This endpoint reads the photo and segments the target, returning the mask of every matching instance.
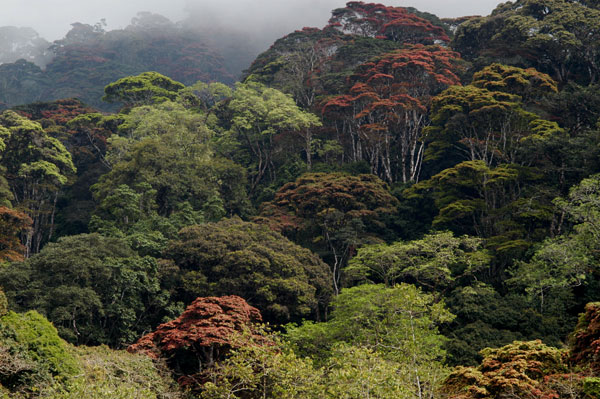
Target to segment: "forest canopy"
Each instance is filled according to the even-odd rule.
[[[232,57],[233,47],[213,49],[205,34],[157,15],[141,12],[126,29],[105,32],[104,25],[74,24],[65,38],[49,44],[28,30],[3,30],[32,57],[17,61],[0,45],[0,115],[0,399],[176,398],[180,399],[325,398],[479,399],[488,398],[590,399],[600,397],[600,363],[597,356],[600,333],[600,86],[599,3],[592,1],[520,0],[499,4],[489,16],[444,19],[416,9],[353,1],[333,11],[325,27],[300,29],[281,38],[242,69]],[[37,50],[51,47],[52,58]]]

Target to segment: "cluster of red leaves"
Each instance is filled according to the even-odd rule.
[[[128,347],[128,351],[134,353],[144,353],[153,358],[168,357],[178,350],[183,349],[194,351],[200,348],[218,347],[223,348],[230,348],[232,344],[231,338],[234,333],[243,331],[252,328],[253,323],[261,323],[262,317],[259,310],[251,306],[243,299],[237,296],[226,296],[222,297],[201,297],[192,302],[178,318],[167,323],[159,325],[155,331],[144,336],[134,344]]]
[[[585,311],[580,318],[578,325],[573,336],[570,359],[573,363],[581,365],[587,365],[595,371],[600,371],[600,303],[590,303],[585,306]]]
[[[537,399],[557,399],[563,397],[572,397],[564,394],[576,392],[580,387],[584,375],[569,373],[564,358],[565,353],[558,349],[549,347],[538,341],[518,342],[495,349],[486,349],[481,352],[484,358],[480,366],[476,367],[457,367],[445,381],[443,388],[449,399],[475,399],[513,397]]]
[[[79,115],[83,114],[97,112],[92,108],[87,106],[77,99],[69,98],[43,103],[35,103],[23,106],[17,108],[18,112],[29,119],[39,121],[43,126],[47,126],[53,124],[64,126],[72,119]]]
[[[419,44],[385,54],[375,61],[366,63],[358,67],[355,74],[350,78],[356,83],[351,87],[350,93],[334,97],[328,100],[322,108],[324,114],[351,110],[355,119],[370,117],[369,121],[376,121],[383,126],[389,126],[401,111],[408,110],[416,110],[423,113],[427,112],[432,97],[450,85],[457,85],[461,83],[458,77],[460,54],[438,46],[424,46]]]
[[[30,229],[33,223],[30,217],[23,213],[0,205],[0,262],[10,261],[8,262],[21,261],[24,259],[25,248],[21,243],[19,235]]]
[[[285,233],[293,233],[298,230],[311,230],[328,216],[330,212],[339,212],[342,217],[342,222],[347,222],[353,219],[359,219],[373,223],[377,225],[379,220],[392,214],[396,205],[396,199],[388,193],[386,184],[378,178],[372,175],[349,176],[336,173],[328,174],[318,173],[304,175],[294,182],[287,183],[277,192],[273,201],[262,204],[260,217],[255,220],[267,224],[275,230]]]
[[[434,25],[429,21],[409,12],[403,7],[389,7],[381,4],[353,1],[347,3],[345,8],[334,10],[328,26],[333,27],[343,32],[407,43],[420,43],[431,44],[437,40],[449,43],[450,40],[443,28]]]

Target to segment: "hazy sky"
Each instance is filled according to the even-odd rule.
[[[93,24],[105,17],[109,30],[125,27],[138,11],[148,11],[161,14],[174,21],[181,20],[188,15],[186,11],[191,9],[205,16],[199,23],[209,23],[232,24],[238,28],[242,26],[263,31],[272,29],[286,33],[307,26],[323,27],[328,18],[330,10],[344,5],[346,0],[1,0],[0,26],[31,26],[42,36],[51,41],[62,37],[70,28],[70,23],[77,22]],[[468,15],[487,15],[502,0],[480,0],[475,2],[471,0],[381,0],[375,1],[394,6],[413,6],[420,10],[430,12],[442,17],[454,17]]]

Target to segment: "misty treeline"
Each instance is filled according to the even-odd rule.
[[[75,24],[65,38],[46,45],[53,55],[28,49],[28,59],[46,63],[45,69],[25,60],[0,65],[1,95],[7,105],[0,118],[0,398],[471,398],[598,398],[600,394],[600,270],[600,157],[600,4],[594,1],[521,0],[500,4],[489,16],[445,19],[413,9],[353,1],[333,12],[325,28],[303,28],[279,39],[245,66],[244,39],[225,39],[143,12],[124,30],[106,32],[103,25]],[[34,44],[41,40],[31,29],[3,31]]]

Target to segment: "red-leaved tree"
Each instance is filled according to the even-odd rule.
[[[391,7],[380,4],[357,1],[347,2],[346,7],[334,10],[328,24],[346,34],[353,34],[362,36],[380,38],[399,42],[417,44],[415,43],[431,44],[437,42],[450,42],[449,38],[442,27],[434,25],[429,21],[416,15],[401,7]]]
[[[324,115],[334,121],[352,144],[351,159],[355,161],[365,159],[370,163],[372,172],[389,182],[400,181],[405,183],[418,181],[423,157],[424,144],[421,136],[422,130],[429,122],[427,114],[433,97],[449,86],[461,84],[457,74],[461,67],[459,54],[439,46],[426,46],[419,44],[394,51],[383,55],[374,61],[359,66],[351,79],[354,83],[349,92],[329,99],[322,109]]]
[[[13,209],[4,206],[0,206],[0,262],[7,262],[21,261],[24,259],[25,249],[20,240],[20,235],[30,230],[33,222],[30,217],[23,213]]]
[[[153,358],[167,358],[169,365],[180,378],[179,382],[184,385],[193,383],[195,378],[202,379],[202,372],[211,367],[218,361],[223,360],[229,350],[235,347],[235,335],[244,332],[248,332],[260,340],[261,336],[256,333],[255,323],[259,323],[263,320],[259,310],[249,305],[242,297],[232,296],[218,297],[200,297],[190,304],[182,314],[176,319],[158,326],[155,331],[144,336],[134,344],[128,347],[128,351],[132,353],[144,353]]]

